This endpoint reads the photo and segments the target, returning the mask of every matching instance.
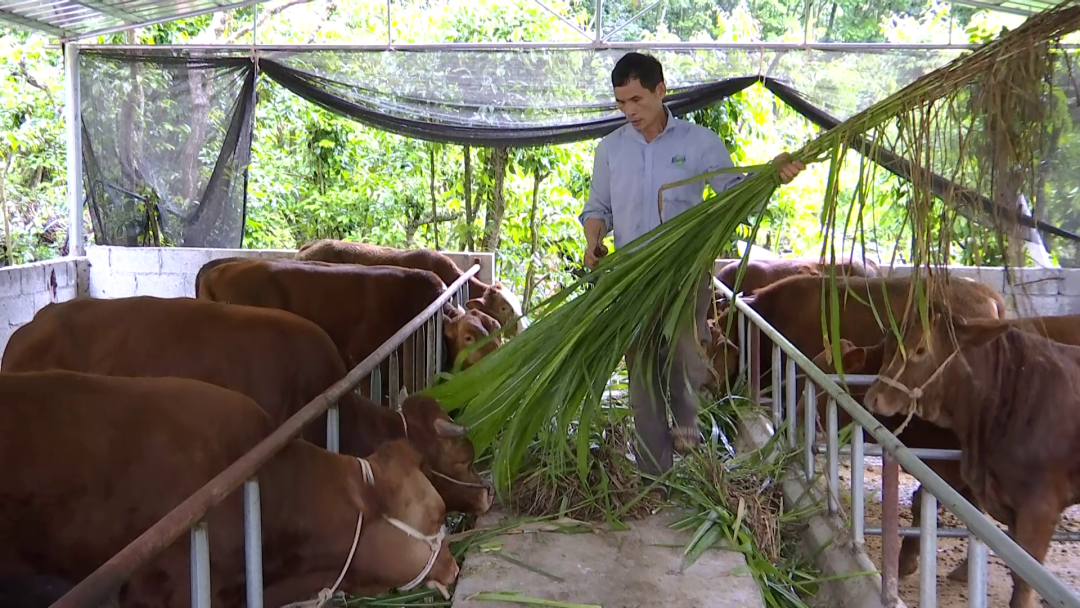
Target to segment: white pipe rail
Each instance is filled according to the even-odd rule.
[[[921,482],[924,492],[924,506],[929,493],[950,510],[966,525],[972,536],[969,542],[969,606],[986,607],[987,545],[1016,573],[1029,584],[1052,606],[1080,608],[1080,598],[1058,578],[1051,573],[924,463],[831,378],[793,345],[740,297],[735,299],[732,290],[714,277],[712,282],[735,310],[740,339],[740,371],[756,367],[753,362],[760,359],[752,341],[744,339],[747,334],[762,334],[807,376],[804,408],[806,457],[804,471],[808,483],[814,479],[815,423],[817,387],[825,391],[829,400],[827,404],[828,506],[830,512],[836,512],[839,504],[837,403],[853,418],[853,462],[862,463],[862,428],[874,437],[883,450],[883,486],[889,473],[897,474],[899,465]],[[936,554],[935,559],[921,560],[920,595],[936,597]],[[883,599],[887,601],[896,594],[896,578],[889,576],[888,552],[883,548]],[[921,544],[930,542],[931,528],[937,531],[936,503],[934,517],[922,517]],[[853,522],[853,534],[860,542],[864,532],[862,525],[861,500],[853,500],[853,506],[860,511]],[[862,491],[861,474],[857,489],[855,472],[863,470],[861,466],[852,466],[853,493]],[[750,375],[750,384],[752,397],[759,380]],[[744,331],[740,317],[745,317],[751,324],[750,331]],[[774,409],[783,397],[774,392]],[[883,546],[889,541],[887,533],[883,537]],[[788,411],[794,411],[796,406],[789,404]],[[898,542],[892,533],[895,551]],[[845,376],[849,385],[853,376]],[[889,506],[883,497],[883,509]],[[889,518],[883,515],[886,528]]]

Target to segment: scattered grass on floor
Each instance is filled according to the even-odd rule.
[[[744,396],[745,385],[734,386],[731,395],[718,400],[702,402],[698,425],[706,438],[695,455],[677,457],[674,468],[657,481],[640,475],[631,453],[634,436],[633,419],[625,398],[625,370],[614,378],[600,410],[604,417],[590,425],[588,474],[582,480],[576,465],[579,424],[571,424],[571,432],[561,443],[566,449],[551,451],[552,440],[539,438],[528,448],[526,472],[515,479],[505,500],[515,517],[493,528],[475,529],[475,517],[454,516],[447,519],[452,553],[461,565],[468,550],[498,551],[498,537],[519,530],[544,530],[571,533],[603,529],[626,530],[625,521],[640,519],[666,506],[686,513],[671,527],[694,532],[684,549],[683,569],[688,568],[710,548],[742,552],[768,608],[806,608],[803,598],[814,595],[818,579],[796,547],[800,514],[784,511],[779,479],[795,456],[767,449],[747,454],[737,454],[733,440],[740,409],[752,407]],[[452,605],[435,590],[419,590],[409,593],[390,593],[375,597],[352,597],[347,604],[351,608],[401,606],[447,607]],[[671,492],[664,502],[649,492],[663,483]],[[515,601],[527,606],[532,598],[518,596]]]

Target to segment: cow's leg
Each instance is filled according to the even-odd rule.
[[[629,396],[637,437],[634,450],[639,470],[647,474],[657,476],[669,470],[673,464],[672,442],[659,372],[663,358],[661,353],[653,353],[654,362],[650,369],[646,364],[648,357],[636,347],[631,347],[626,356],[629,380]]]
[[[1054,533],[1062,509],[1056,508],[1049,499],[1043,496],[1036,496],[1016,510],[1015,517],[1009,528],[1014,540],[1041,564],[1044,560]],[[1014,588],[1010,603],[1010,608],[1035,608],[1034,591],[1017,573],[1013,572]]]
[[[914,574],[918,570],[920,558],[920,538],[908,536],[902,538],[899,560],[899,576],[904,577]],[[912,526],[918,529],[921,523],[921,506],[923,495],[923,488],[921,483],[913,494],[911,504]]]
[[[706,318],[713,294],[710,275],[706,275],[700,284],[697,293],[695,315],[695,327],[688,328],[679,338],[674,349],[670,385],[672,411],[675,420],[674,443],[675,450],[684,453],[692,451],[700,441],[700,433],[698,429],[698,411],[697,394],[708,378],[708,365],[704,356],[704,346],[711,338],[711,333],[706,323]]]

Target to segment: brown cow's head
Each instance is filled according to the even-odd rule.
[[[497,281],[485,289],[483,294],[478,303],[482,310],[497,320],[501,327],[506,327],[505,334],[507,339],[515,337],[529,325],[523,316],[522,305],[518,296],[510,291],[501,283]]]
[[[924,333],[922,321],[917,317],[909,321],[901,343],[891,331],[887,333],[883,355],[883,364],[877,380],[869,387],[864,402],[866,408],[876,414],[888,416],[908,413],[914,403],[914,416],[949,429],[951,422],[942,410],[944,373],[959,351],[966,347],[982,345],[1003,333],[1009,326],[1003,323],[970,325],[963,324],[961,318],[931,310],[930,334]]]
[[[442,497],[448,510],[464,513],[483,514],[489,510],[494,500],[493,487],[480,477],[474,466],[475,453],[465,427],[455,424],[436,400],[422,395],[415,395],[402,400],[402,410],[407,422],[407,433],[411,444],[419,450],[430,469],[429,479]]]
[[[422,471],[422,456],[405,440],[395,440],[383,444],[366,460],[370,463],[374,486],[370,485],[359,461],[356,469],[363,499],[374,508],[366,508],[362,528],[363,552],[358,546],[357,555],[378,556],[374,559],[354,559],[349,572],[356,588],[375,579],[388,586],[400,588],[406,586],[427,569],[427,573],[419,584],[426,582],[428,588],[439,588],[443,591],[457,579],[458,567],[449,552],[449,541],[444,538],[445,503]],[[403,530],[394,520],[412,530]]]
[[[488,339],[489,336],[499,330],[498,323],[488,315],[479,310],[471,309],[463,313],[450,314],[444,315],[443,324],[443,330],[451,360],[455,360],[459,353],[467,349],[471,349],[461,367],[465,370],[496,349],[500,340],[498,336]]]
[[[841,339],[839,344],[840,348],[840,367],[845,375],[876,374],[881,366],[881,360],[884,350],[883,342],[871,347],[858,347],[846,339]],[[832,347],[824,348],[812,361],[821,370],[829,374],[837,374],[837,366],[833,358]],[[805,384],[806,378],[800,375],[796,381],[796,389],[798,397],[797,412],[802,413],[805,401]],[[855,400],[860,402],[865,393],[865,388],[860,386],[850,386],[850,393]],[[819,410],[827,397],[825,391],[819,388],[817,392],[817,402]]]

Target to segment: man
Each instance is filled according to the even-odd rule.
[[[589,197],[579,218],[587,238],[583,261],[588,268],[595,268],[599,259],[608,253],[601,239],[613,229],[617,249],[702,201],[703,181],[665,190],[662,210],[657,206],[660,186],[734,164],[722,139],[710,129],[675,118],[663,103],[666,90],[661,63],[651,56],[633,52],[624,55],[612,70],[612,81],[617,105],[629,122],[602,139],[596,149]],[[673,450],[686,453],[698,444],[696,392],[707,379],[707,368],[698,346],[711,337],[705,319],[713,297],[710,272],[704,276],[697,295],[697,341],[693,330],[689,330],[676,340],[671,369],[672,376],[686,381],[661,382],[670,348],[663,344],[652,375],[635,360],[640,356],[635,345],[626,353],[630,382],[630,402],[639,439],[635,449],[639,469],[650,475],[660,475],[672,467]],[[780,175],[782,183],[788,183],[806,166],[783,153],[773,161],[782,164]],[[745,178],[741,174],[723,173],[708,179],[715,192],[722,192]],[[664,385],[670,385],[671,404],[676,426],[671,432],[663,396]]]

